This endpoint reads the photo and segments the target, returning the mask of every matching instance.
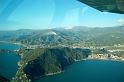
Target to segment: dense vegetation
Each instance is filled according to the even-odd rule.
[[[31,50],[24,50],[26,51],[22,50],[21,52],[23,51],[24,53],[22,54],[23,56],[22,60],[20,62],[20,67],[18,71],[14,80],[12,81],[16,82],[15,81],[19,82],[23,80],[22,79],[26,80],[26,78],[30,79],[32,81],[42,76],[44,76],[48,74],[51,74],[64,71],[67,67],[73,63],[78,60],[81,60],[87,57],[89,56],[87,55],[91,55],[91,50],[89,49],[71,48],[66,47],[62,48],[39,48]],[[25,75],[26,73],[26,77]]]

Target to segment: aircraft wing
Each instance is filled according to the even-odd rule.
[[[100,11],[104,12],[108,12],[115,13],[124,14],[124,0],[77,0],[92,7]]]

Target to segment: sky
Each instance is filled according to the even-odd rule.
[[[97,27],[110,27],[115,26],[124,25],[124,14],[117,14],[104,12],[104,13],[99,11],[84,4],[76,0],[0,0],[0,30],[4,30],[23,29],[48,29],[62,27],[70,28],[71,27],[78,26]]]

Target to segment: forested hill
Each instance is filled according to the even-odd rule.
[[[40,77],[48,75],[51,75],[55,73],[59,73],[65,70],[68,66],[77,61],[79,61],[88,57],[88,55],[91,55],[91,50],[89,49],[72,48],[65,47],[61,48],[63,47],[59,48],[39,48],[30,50],[24,49],[20,50],[19,52],[21,55],[22,56],[22,60],[18,63],[19,65],[20,66],[18,71],[14,79],[13,78],[13,82],[19,82],[23,80],[23,82],[28,82],[30,78],[31,81],[33,81]]]

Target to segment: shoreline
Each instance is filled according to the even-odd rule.
[[[86,59],[77,60],[73,63],[71,65],[78,62],[90,60],[94,60],[95,62],[95,60],[104,61],[112,61],[115,62],[113,61],[118,62],[124,63],[124,60],[111,59],[94,59],[96,58],[92,59],[84,58]],[[50,76],[62,73],[63,72],[65,71],[61,71],[59,72],[49,73],[43,76]]]
[[[50,76],[62,73],[63,72],[65,71],[60,71],[58,72],[57,72],[45,74],[45,76]]]
[[[0,42],[5,43],[17,44],[16,45],[26,46],[26,45],[19,42],[9,41],[0,41]]]
[[[82,61],[94,60],[95,61],[95,60],[99,60],[99,61],[112,61],[112,62],[119,62],[119,63],[124,63],[124,60],[117,60],[117,59],[100,59],[100,58],[98,59],[98,58],[90,58],[90,59],[87,58],[81,59],[81,60],[77,60],[73,63],[71,65],[75,63],[77,63]],[[44,77],[47,77],[47,76],[53,76],[54,75],[60,74],[66,71],[66,69],[62,71],[54,72],[53,73],[47,73],[47,74],[38,77],[35,77],[36,80]],[[18,65],[18,69],[20,66]],[[30,80],[30,79],[29,80]],[[30,82],[30,81],[29,81]]]
[[[120,62],[124,63],[124,60],[111,59],[97,59],[93,58],[95,59],[86,59],[86,61],[89,60],[93,60],[106,61],[111,61]]]

